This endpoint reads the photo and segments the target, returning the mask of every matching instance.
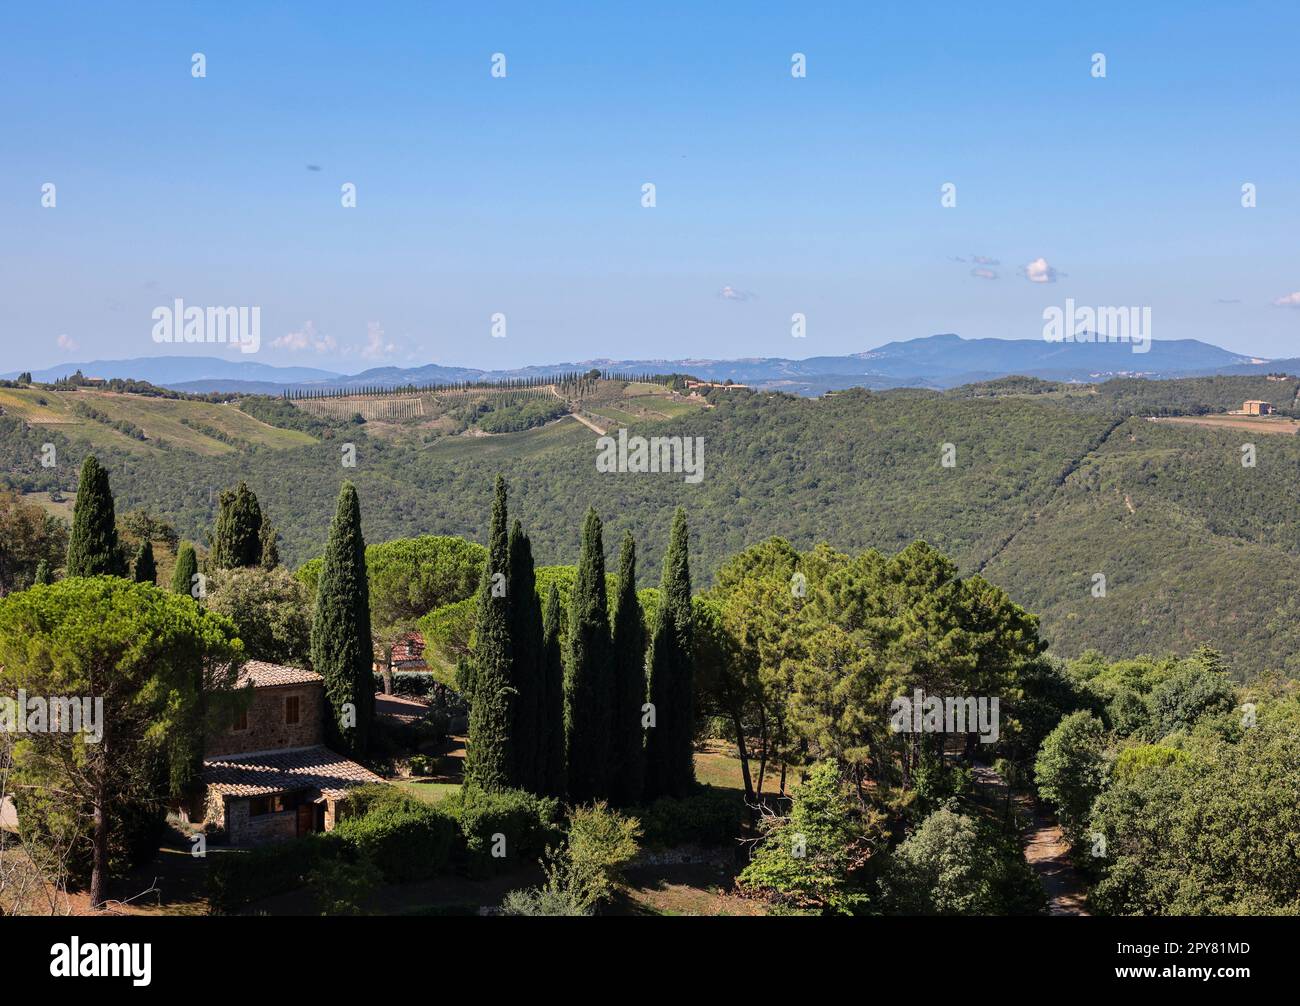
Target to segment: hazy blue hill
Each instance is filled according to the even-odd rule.
[[[944,334],[888,343],[865,352],[841,356],[817,356],[804,359],[760,358],[725,360],[606,359],[558,363],[495,371],[431,364],[412,368],[382,367],[344,376],[321,370],[206,358],[171,357],[72,364],[35,373],[37,380],[54,380],[80,367],[87,376],[133,377],[180,390],[203,392],[279,393],[298,384],[339,389],[551,376],[594,368],[625,373],[689,373],[703,379],[749,384],[759,388],[811,395],[858,386],[874,389],[897,387],[946,388],[1015,374],[1067,381],[1092,381],[1112,375],[1137,375],[1158,378],[1217,373],[1260,373],[1297,368],[1296,361],[1251,362],[1255,359],[1195,340],[1155,341],[1147,353],[1133,353],[1131,345],[1114,343],[1049,343],[1043,340],[964,339],[954,334]]]

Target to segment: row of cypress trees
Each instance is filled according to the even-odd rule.
[[[567,653],[561,654],[561,605],[557,587],[552,583],[543,609],[537,597],[531,542],[517,519],[507,535],[507,486],[498,475],[490,525],[487,563],[479,586],[466,767],[467,780],[486,789],[520,788],[581,803],[603,799],[625,806],[662,795],[685,795],[693,785],[693,664],[688,534],[683,510],[675,514],[661,589],[661,601],[650,643],[648,682],[644,618],[636,593],[636,545],[630,533],[622,540],[617,594],[611,623],[606,584],[602,523],[594,508],[585,517],[576,580],[568,607]]]

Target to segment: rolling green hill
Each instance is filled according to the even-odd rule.
[[[710,394],[709,404],[612,382],[581,410],[603,428],[620,422],[634,433],[704,437],[704,479],[695,486],[672,474],[602,474],[595,469],[595,433],[569,416],[516,434],[408,436],[336,419],[316,418],[267,399],[228,405],[91,394],[96,409],[168,441],[164,448],[49,404],[54,394],[0,391],[0,466],[8,482],[26,491],[71,490],[84,451],[93,447],[110,470],[120,507],[147,506],[199,541],[215,515],[214,491],[245,478],[282,534],[282,556],[296,565],[320,551],[339,481],[350,477],[360,489],[367,541],[432,532],[483,540],[495,472],[511,482],[512,510],[528,524],[539,563],[572,563],[582,514],[589,504],[601,510],[611,548],[627,527],[639,537],[643,586],[655,583],[674,505],[685,505],[691,522],[695,583],[703,587],[724,557],[772,534],[805,548],[823,539],[840,548],[896,550],[920,537],[946,552],[966,571],[979,570],[1043,618],[1044,633],[1061,656],[1095,646],[1114,656],[1188,648],[1204,639],[1227,651],[1241,674],[1275,668],[1297,674],[1300,520],[1293,503],[1300,470],[1300,437],[1151,421],[1146,416],[1219,413],[1247,398],[1264,398],[1289,411],[1300,383],[1253,376],[1154,382],[1125,380],[1085,387],[1014,378],[947,391],[842,392],[820,399],[740,392]],[[40,444],[60,445],[58,469],[39,467]],[[1256,443],[1256,467],[1241,467],[1241,444]],[[340,464],[345,442],[356,445],[356,468]],[[1106,597],[1092,596],[1095,573],[1106,575]],[[944,443],[955,450],[955,467],[941,464]],[[203,428],[222,431],[243,444],[213,438]]]

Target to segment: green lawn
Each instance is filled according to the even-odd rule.
[[[427,802],[436,803],[450,793],[460,789],[459,783],[425,781],[412,779],[408,780],[397,779],[389,781],[402,790]]]

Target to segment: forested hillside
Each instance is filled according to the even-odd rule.
[[[1040,615],[1054,654],[1074,655],[1091,646],[1115,655],[1189,648],[1205,640],[1229,653],[1236,674],[1300,667],[1294,662],[1300,520],[1293,503],[1300,453],[1297,437],[1149,422],[1150,415],[1196,415],[1236,408],[1247,398],[1264,398],[1289,411],[1300,382],[1254,376],[1170,381],[1117,380],[1089,387],[1012,378],[940,393],[912,390],[840,392],[817,400],[738,391],[710,393],[710,405],[662,420],[647,412],[605,416],[640,433],[704,438],[704,478],[698,485],[671,474],[599,473],[593,432],[569,416],[528,431],[491,436],[403,437],[369,423],[319,418],[267,398],[223,406],[200,403],[206,414],[183,418],[185,403],[131,398],[135,425],[150,430],[148,410],[166,408],[169,427],[203,439],[194,450],[178,439],[157,450],[94,421],[96,453],[114,471],[114,486],[123,508],[145,506],[200,541],[216,511],[215,491],[245,479],[275,519],[285,562],[295,566],[319,554],[340,480],[350,478],[366,500],[366,536],[370,542],[431,532],[484,540],[494,475],[502,471],[512,487],[514,511],[526,518],[539,564],[571,562],[583,511],[593,503],[605,520],[607,542],[629,529],[641,540],[666,540],[673,507],[684,504],[691,518],[693,564],[701,587],[709,584],[722,558],[775,534],[804,549],[822,540],[849,551],[873,547],[892,553],[921,537],[953,558],[964,572],[980,571]],[[9,484],[23,491],[71,490],[87,444],[71,427],[30,424],[10,410],[0,421],[0,468]],[[638,570],[643,587],[657,582],[659,555],[646,554]],[[56,444],[57,467],[41,467],[42,444]],[[1255,443],[1256,466],[1242,467],[1241,445]],[[356,467],[343,467],[344,444],[354,444]],[[1098,572],[1106,577],[1106,596],[1093,596]],[[944,445],[951,445],[952,467],[944,467]]]

